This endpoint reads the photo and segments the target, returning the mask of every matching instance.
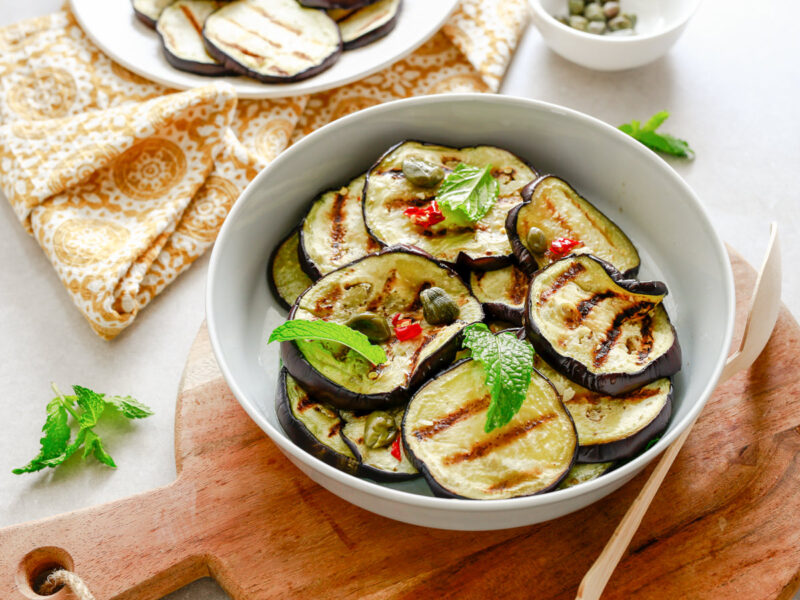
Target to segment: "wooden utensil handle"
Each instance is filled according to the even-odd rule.
[[[191,489],[179,480],[171,485],[115,502],[0,530],[0,597],[9,600],[18,598],[41,599],[35,592],[36,580],[49,570],[62,567],[78,574],[98,599],[137,600],[156,599],[206,574],[208,570],[198,540],[203,539],[192,526],[194,500]],[[72,597],[65,588],[50,597],[54,600],[66,600]]]

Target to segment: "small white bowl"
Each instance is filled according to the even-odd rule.
[[[699,5],[701,0],[620,0],[622,12],[636,14],[637,20],[634,36],[599,35],[583,32],[565,25],[557,20],[555,16],[568,14],[567,0],[531,0],[534,21],[547,45],[559,55],[577,64],[595,70],[612,71],[628,69],[643,66],[661,57],[677,41]]]
[[[211,257],[207,287],[207,322],[214,354],[228,385],[245,410],[297,467],[331,492],[360,507],[394,519],[428,527],[468,530],[500,529],[527,525],[555,518],[584,507],[616,490],[647,466],[695,419],[716,385],[730,346],[734,313],[733,280],[727,253],[699,200],[674,170],[653,152],[615,128],[589,116],[551,104],[512,97],[483,94],[452,94],[421,97],[384,104],[346,116],[312,133],[285,151],[255,178],[236,203],[221,229]],[[667,431],[654,447],[605,476],[574,487],[536,496],[482,501],[433,497],[423,479],[383,485],[343,473],[310,455],[290,441],[277,421],[274,400],[278,371],[278,344],[266,345],[269,332],[287,318],[269,291],[265,275],[270,251],[300,220],[314,196],[365,171],[387,147],[404,139],[417,139],[455,146],[489,144],[501,146],[530,161],[539,172],[561,175],[624,229],[643,257],[640,278],[665,281],[670,291],[665,303],[678,333],[683,354],[682,369],[676,376],[672,415]]]

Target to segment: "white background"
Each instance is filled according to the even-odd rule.
[[[208,257],[203,258],[139,315],[136,323],[112,343],[98,339],[75,307],[35,241],[25,233],[7,203],[0,199],[0,412],[4,428],[0,440],[0,527],[113,500],[169,483],[175,476],[172,444],[175,395],[185,357],[204,314],[204,284]],[[591,72],[567,62],[548,50],[532,25],[521,41],[501,92],[561,104],[587,113],[615,125],[635,119],[643,120],[663,108],[673,113],[663,129],[690,141],[698,156],[693,162],[669,161],[704,201],[723,239],[757,266],[766,244],[769,222],[776,219],[781,227],[784,268],[784,301],[796,317],[800,312],[800,285],[792,267],[800,261],[800,245],[795,234],[800,223],[800,41],[796,3],[785,0],[769,2],[705,2],[676,46],[662,59],[644,68],[618,73]],[[109,437],[108,447],[119,467],[115,472],[92,462],[75,461],[51,473],[12,476],[9,470],[27,462],[36,452],[51,380],[65,388],[75,382],[99,391],[134,395],[154,408],[156,415],[129,428],[122,437]],[[59,9],[62,0],[0,0],[0,25]],[[213,581],[205,579],[169,596],[173,600],[209,600],[227,597]]]

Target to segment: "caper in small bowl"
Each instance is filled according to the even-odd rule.
[[[680,36],[701,0],[671,0],[667,2],[655,2],[651,0],[531,0],[533,19],[545,42],[553,51],[570,61],[591,69],[610,71],[628,69],[645,65],[663,56]]]

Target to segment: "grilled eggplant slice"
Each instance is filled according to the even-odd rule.
[[[663,433],[667,426],[671,415],[673,388],[669,378],[662,378],[632,391],[616,397],[593,392],[571,381],[552,368],[538,353],[534,359],[534,366],[551,381],[559,392],[576,425],[579,442],[578,461],[585,463],[601,463],[632,458],[640,453],[650,441]]]
[[[342,38],[344,50],[350,50],[367,45],[389,34],[396,25],[402,4],[402,0],[379,0],[349,14],[337,22],[339,26]]]
[[[537,174],[530,166],[510,152],[494,146],[455,148],[406,140],[388,150],[368,172],[363,201],[364,219],[368,230],[372,236],[384,245],[407,244],[420,248],[440,260],[474,269],[487,270],[500,268],[511,263],[512,251],[505,229],[507,212],[522,201],[521,190]],[[404,214],[405,210],[412,207],[427,206],[435,197],[438,187],[422,188],[414,185],[407,180],[402,169],[405,158],[416,158],[441,167],[446,175],[460,163],[481,167],[492,164],[492,174],[499,183],[500,193],[496,203],[482,219],[471,227],[445,227],[443,223],[432,229],[417,225]]]
[[[290,439],[301,448],[313,456],[334,467],[355,476],[359,471],[359,461],[341,435],[341,429],[346,425],[336,410],[314,399],[289,375],[284,367],[279,373],[276,397],[276,411],[279,422]]]
[[[363,219],[361,204],[365,175],[361,175],[350,182],[347,186],[326,192],[313,202],[300,227],[300,247],[301,267],[313,280],[357,259],[380,250],[380,246],[367,232]]]
[[[303,293],[313,283],[301,268],[298,256],[299,235],[297,230],[293,230],[287,237],[282,240],[273,252],[268,264],[267,280],[275,297],[283,308],[290,309],[299,295]]]
[[[324,320],[344,324],[353,316],[368,312],[390,319],[398,313],[420,324],[423,332],[412,339],[401,341],[394,336],[381,344],[387,355],[387,362],[376,366],[356,353],[333,342],[303,341],[280,343],[283,360],[292,377],[317,398],[339,408],[355,410],[375,410],[403,404],[430,375],[450,362],[459,346],[461,330],[469,324],[481,321],[484,316],[480,303],[471,295],[467,286],[453,270],[415,249],[404,247],[395,247],[359,259],[326,275],[315,283],[298,299],[289,315],[289,319]],[[448,325],[431,325],[423,320],[419,292],[430,287],[440,287],[456,301],[460,310],[459,319]]]
[[[298,0],[301,5],[311,8],[332,9],[337,9],[354,10],[366,6],[375,2],[377,0]]]
[[[352,452],[360,460],[359,474],[377,481],[396,481],[412,479],[419,476],[419,472],[409,460],[401,445],[400,460],[391,454],[391,445],[377,448],[368,448],[364,442],[365,423],[370,413],[366,412],[342,411],[340,413],[345,422],[342,432],[342,436]],[[388,413],[392,415],[399,427],[402,421],[404,407],[389,408]]]
[[[534,370],[526,398],[520,410],[507,425],[486,434],[484,429],[490,398],[489,388],[485,385],[485,370],[479,362],[467,359],[440,374],[420,388],[412,398],[406,410],[402,428],[404,445],[414,464],[424,475],[434,493],[440,496],[479,499],[498,499],[537,494],[555,488],[573,466],[578,446],[575,427],[556,390],[546,378]]]
[[[165,8],[158,19],[156,29],[161,39],[163,49],[166,60],[176,69],[207,76],[223,76],[233,73],[209,55],[204,44],[202,34],[203,24],[207,17],[219,7],[220,3],[213,0],[178,0]]]
[[[506,227],[513,250],[524,270],[531,274],[556,259],[549,251],[533,252],[525,244],[530,227],[536,227],[543,232],[548,246],[554,239],[564,237],[583,243],[579,252],[592,254],[612,264],[628,278],[636,276],[641,261],[636,249],[630,240],[620,228],[574,190],[567,182],[552,175],[546,175],[532,182],[521,191],[525,202],[509,212]]]
[[[230,70],[267,83],[279,83],[299,81],[320,73],[334,64],[343,50],[338,25],[324,11],[302,7],[296,0],[236,0],[219,9],[206,19],[203,34],[208,52]]]
[[[568,474],[566,478],[559,483],[558,489],[564,489],[578,485],[596,479],[613,469],[615,462],[604,462],[602,463],[579,463],[575,464]]]
[[[474,271],[470,273],[470,288],[474,296],[482,302],[484,311],[488,318],[509,322],[517,327],[521,326],[525,302],[529,285],[529,278],[516,264],[504,268],[491,271]]]
[[[132,0],[132,6],[136,17],[143,23],[149,27],[155,29],[157,21],[164,9],[176,0]]]
[[[677,336],[662,302],[668,290],[662,282],[641,282],[626,279],[611,265],[593,256],[584,254],[569,256],[555,262],[537,273],[531,282],[524,315],[526,333],[536,349],[556,370],[581,386],[596,392],[614,396],[624,394],[663,377],[670,376],[681,369],[681,353]]]

